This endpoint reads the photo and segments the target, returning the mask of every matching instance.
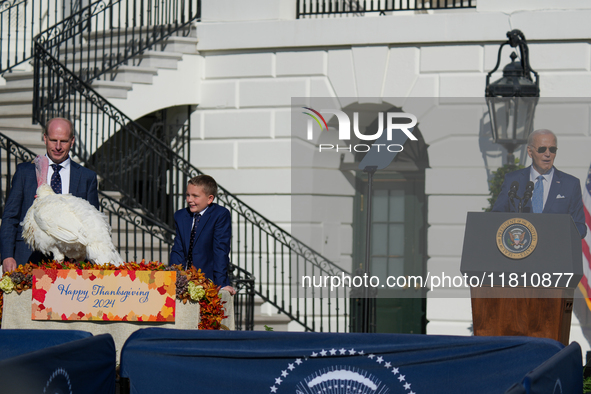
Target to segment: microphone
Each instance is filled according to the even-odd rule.
[[[528,181],[527,185],[526,183],[526,188],[523,197],[523,206],[527,205],[528,201],[532,198],[534,188],[534,184],[532,181]]]
[[[519,187],[519,183],[517,181],[513,181],[510,187],[508,194],[509,197],[512,201],[516,196],[516,194]]]

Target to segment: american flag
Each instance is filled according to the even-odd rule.
[[[590,300],[591,292],[591,248],[591,231],[589,230],[591,227],[591,169],[590,167],[583,192],[583,200],[586,224],[588,228],[587,234],[582,241],[583,259],[583,277],[578,286],[580,290],[583,294],[589,310],[591,310],[591,298]]]

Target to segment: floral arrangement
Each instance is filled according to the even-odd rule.
[[[111,270],[156,271],[177,271],[176,288],[177,299],[181,300],[184,304],[188,302],[198,302],[200,306],[200,322],[198,328],[204,330],[217,330],[222,328],[221,320],[225,318],[223,304],[219,295],[219,288],[210,280],[205,278],[203,273],[193,267],[184,271],[181,266],[167,266],[157,262],[144,263],[143,259],[140,263],[130,262],[118,266],[111,264],[100,265],[86,262],[65,262],[61,263],[54,261],[48,263],[44,262],[38,265],[29,263],[23,266],[17,266],[16,270],[5,273],[0,281],[0,324],[2,319],[3,301],[3,294],[15,291],[19,294],[23,291],[32,289],[32,271],[37,268],[48,269],[71,269],[84,270],[88,269]]]

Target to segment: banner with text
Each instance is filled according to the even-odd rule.
[[[138,271],[116,270],[73,270],[35,269],[33,275],[32,320],[92,320],[115,321],[160,321],[173,322],[175,319],[176,271]]]

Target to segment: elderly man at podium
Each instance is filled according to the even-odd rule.
[[[509,202],[509,193],[512,187],[514,193],[519,196],[523,195],[530,180],[534,185],[532,197],[523,208],[523,213],[566,213],[570,214],[582,238],[586,235],[587,230],[585,220],[580,183],[579,179],[556,169],[553,165],[557,150],[557,138],[552,131],[544,129],[535,130],[529,137],[527,146],[528,154],[532,161],[532,165],[526,168],[509,173],[505,177],[500,194],[493,207],[492,212],[516,212],[515,206]]]

